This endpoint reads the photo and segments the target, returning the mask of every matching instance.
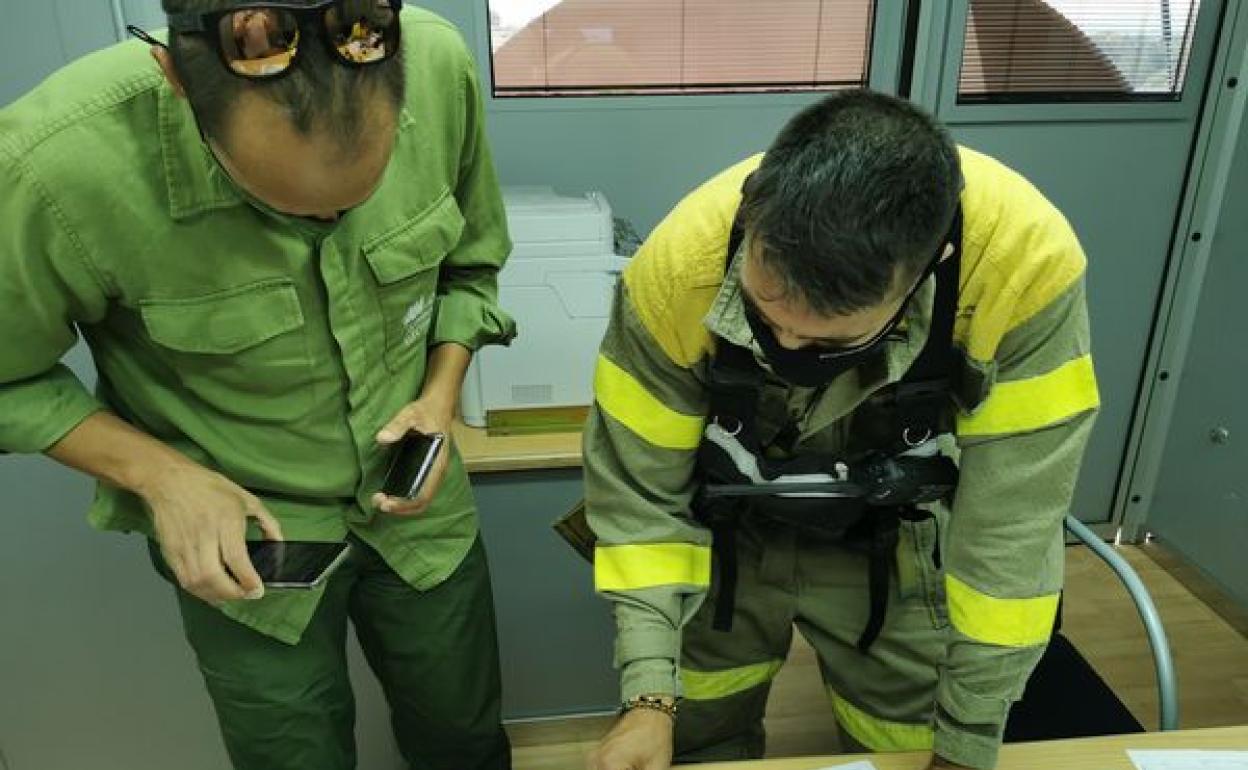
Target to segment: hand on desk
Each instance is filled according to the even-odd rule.
[[[618,721],[592,754],[588,766],[588,770],[668,770],[671,765],[673,750],[673,721],[667,714],[651,709],[639,708],[628,712]]]

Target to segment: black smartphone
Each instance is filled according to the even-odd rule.
[[[263,540],[247,542],[250,559],[265,586],[275,588],[289,588],[310,589],[318,587],[347,556],[350,546],[345,542],[280,541]]]
[[[385,478],[382,491],[386,496],[413,499],[417,497],[431,470],[445,442],[445,434],[425,434],[410,430],[394,450]]]

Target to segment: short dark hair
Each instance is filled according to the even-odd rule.
[[[170,49],[174,65],[204,135],[221,141],[230,109],[245,91],[261,94],[284,110],[297,130],[306,135],[314,130],[326,132],[344,152],[349,151],[368,126],[369,100],[380,94],[397,109],[405,99],[405,74],[402,49],[384,63],[360,68],[342,66],[335,62],[322,41],[309,39],[301,46],[298,63],[288,74],[272,80],[248,80],[227,70],[212,43],[201,34],[177,34],[171,36]],[[204,3],[200,0],[163,0],[166,13],[226,10],[237,2]]]
[[[948,134],[932,117],[904,101],[865,89],[838,92],[803,110],[785,126],[746,185],[742,211],[744,227],[761,246],[760,258],[783,284],[786,298],[801,299],[812,311],[825,315],[845,315],[874,307],[890,298],[899,280],[913,280],[929,264],[943,244],[957,209],[961,180],[957,148]]]

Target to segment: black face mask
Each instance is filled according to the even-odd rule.
[[[854,368],[876,353],[902,321],[913,298],[943,258],[943,245],[941,250],[920,276],[894,316],[883,329],[868,341],[851,347],[823,348],[812,346],[794,350],[786,348],[779,343],[771,329],[748,300],[744,298],[746,320],[766,361],[774,373],[786,382],[803,387],[818,387],[829,383],[841,374]]]

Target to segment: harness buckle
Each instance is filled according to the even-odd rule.
[[[933,431],[931,426],[924,428],[922,437],[917,440],[913,438],[912,433],[915,429],[911,426],[907,426],[903,431],[902,435],[902,439],[905,445],[910,449],[914,449],[926,443],[933,438]]]

